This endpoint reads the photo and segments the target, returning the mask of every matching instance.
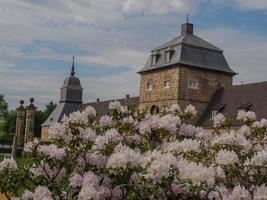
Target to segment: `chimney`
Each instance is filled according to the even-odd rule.
[[[187,23],[182,24],[181,29],[181,35],[183,36],[187,34],[193,34],[193,24],[187,22]]]
[[[128,102],[130,98],[130,95],[128,94],[126,94],[125,98],[126,102]]]

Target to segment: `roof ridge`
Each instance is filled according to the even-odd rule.
[[[235,85],[230,86],[233,87],[231,88],[236,87],[249,86],[254,85],[267,84],[267,81],[259,81],[257,82],[243,84]]]

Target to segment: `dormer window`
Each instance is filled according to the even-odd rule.
[[[171,48],[169,48],[165,50],[165,63],[169,63],[171,60],[172,56],[174,52]]]
[[[160,56],[159,52],[152,52],[152,56],[151,54],[152,58],[151,62],[152,66],[155,66],[156,65],[158,60]]]

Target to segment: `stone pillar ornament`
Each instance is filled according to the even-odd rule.
[[[34,98],[30,98],[30,104],[31,105],[27,106],[26,123],[25,133],[24,142],[26,142],[33,138],[34,134],[34,130],[35,114],[37,106],[36,108],[33,103],[34,102]]]
[[[13,139],[12,152],[12,156],[15,157],[16,155],[17,149],[23,150],[22,149],[24,141],[25,125],[25,120],[26,110],[24,106],[23,107],[24,101],[22,100],[20,100],[20,105],[17,109],[16,126],[16,131],[15,135]]]

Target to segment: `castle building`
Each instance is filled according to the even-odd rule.
[[[181,26],[181,31],[180,35],[152,50],[150,55],[144,67],[138,72],[141,76],[139,97],[131,97],[127,94],[125,99],[116,99],[124,105],[129,103],[136,104],[139,108],[148,110],[152,113],[156,113],[176,103],[183,108],[190,104],[194,105],[198,112],[198,117],[193,123],[208,128],[212,126],[210,119],[220,112],[227,117],[236,117],[238,110],[242,109],[254,111],[258,114],[258,119],[267,118],[267,82],[256,83],[240,85],[233,85],[233,78],[236,74],[230,67],[225,58],[222,50],[194,34],[194,28],[193,24],[187,22]],[[82,110],[89,105],[95,108],[99,116],[106,114],[108,110],[108,105],[113,100],[103,101],[98,100],[94,102],[82,104],[82,89],[80,81],[75,75],[74,68],[74,58],[73,60],[71,75],[65,81],[61,90],[60,99],[59,104],[42,126],[42,139],[46,141],[48,128],[56,122],[60,122],[64,115],[69,115],[72,111]]]
[[[145,108],[155,112],[176,103],[183,107],[187,106],[189,104],[193,104],[197,109],[200,117],[204,112],[214,93],[218,88],[232,86],[233,81],[233,77],[236,73],[230,68],[223,54],[222,50],[195,35],[193,31],[194,29],[193,24],[187,22],[181,26],[181,35],[161,45],[153,50],[145,66],[138,72],[141,76],[140,91],[140,107],[141,109]]]

